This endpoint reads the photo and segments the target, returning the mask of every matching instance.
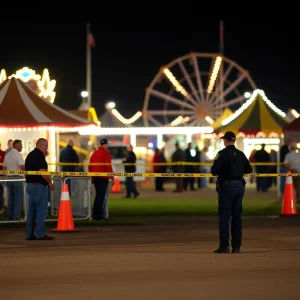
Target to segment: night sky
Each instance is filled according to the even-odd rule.
[[[179,24],[164,24],[164,18],[152,19],[151,23],[149,18],[129,25],[125,22],[117,25],[117,18],[111,18],[111,22],[97,21],[102,18],[89,17],[83,17],[82,20],[55,24],[30,24],[26,23],[2,24],[1,45],[7,45],[0,48],[0,69],[5,68],[9,76],[24,65],[34,69],[40,74],[45,67],[49,69],[51,78],[57,80],[55,104],[67,109],[77,109],[81,102],[80,91],[85,90],[86,78],[86,21],[91,21],[91,30],[96,41],[96,46],[92,51],[92,102],[99,116],[105,111],[104,105],[108,101],[116,102],[118,110],[126,117],[130,117],[138,110],[142,110],[145,93],[145,89],[150,83],[161,67],[176,58],[191,52],[219,52],[219,19],[210,19],[206,21],[192,18]],[[299,74],[300,64],[297,44],[298,26],[285,23],[267,22],[262,18],[238,20],[224,19],[225,56],[235,61],[250,72],[252,78],[258,87],[264,90],[268,98],[281,109],[287,111],[290,107],[300,111],[299,90]]]

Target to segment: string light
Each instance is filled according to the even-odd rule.
[[[31,80],[37,81],[40,80],[41,76],[37,74],[36,73],[34,70],[27,67],[23,67],[23,68],[16,71],[16,73],[9,76],[8,79],[10,79],[13,77],[18,78],[16,79],[21,79],[22,81],[26,83],[30,81]]]
[[[97,126],[95,125],[90,125],[71,127],[65,127],[57,126],[53,125],[55,126],[43,126],[25,127],[27,126],[21,127],[0,127],[0,133],[13,132],[17,132],[38,131],[42,131],[53,130],[56,132],[77,132],[84,129],[87,130],[93,130],[93,128],[97,128]]]
[[[230,116],[224,120],[222,122],[223,127],[224,126],[230,123],[230,122],[234,120],[242,114],[253,102],[256,98],[257,95],[260,94],[265,103],[275,112],[279,115],[283,117],[286,117],[286,114],[274,105],[265,95],[264,91],[259,89],[255,90],[254,91],[249,99],[236,111]]]
[[[3,68],[0,73],[0,84],[6,80],[7,78],[6,72]]]
[[[213,127],[121,127],[117,128],[117,127],[108,128],[92,126],[88,127],[79,130],[79,135],[128,135],[132,134],[139,135],[154,135],[161,134],[170,135],[179,133],[183,135],[190,134],[213,133]]]
[[[56,94],[54,91],[54,89],[56,85],[56,81],[54,80],[50,80],[50,77],[48,69],[44,69],[42,77],[42,79],[36,82],[40,90],[39,95],[39,96],[44,98],[48,100],[52,103],[54,102],[54,99]]]
[[[16,71],[16,73],[9,76],[8,79],[10,79],[14,77],[21,80],[26,83],[28,83],[32,81],[36,82],[36,88],[35,86],[31,86],[32,89],[41,97],[47,100],[51,103],[54,103],[55,95],[56,97],[56,92],[54,91],[56,84],[56,80],[52,80],[50,79],[49,70],[44,68],[42,76],[36,73],[36,71],[27,67],[23,67],[23,68]],[[7,79],[6,72],[3,68],[0,74],[0,83],[1,83]]]
[[[122,116],[114,107],[111,111],[112,114],[120,121],[124,124],[128,125],[133,123],[139,118],[142,116],[142,112],[139,111],[135,113],[136,114],[131,117],[132,118],[127,119]]]

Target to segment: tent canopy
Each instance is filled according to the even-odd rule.
[[[75,127],[84,127],[92,125],[95,125],[95,123],[75,115],[40,97],[34,92],[22,81],[13,77],[5,81],[0,86],[0,127],[30,127],[43,126],[68,128]]]
[[[226,108],[220,116],[215,121],[212,125],[212,126],[214,129],[218,128],[222,126],[222,121],[224,120],[233,114],[233,112],[228,108]]]
[[[215,133],[223,133],[227,131],[232,131],[236,133],[236,134],[241,133],[245,135],[261,135],[270,136],[275,134],[279,136],[283,131],[283,127],[289,123],[288,119],[286,118],[286,114],[279,109],[269,100],[267,98],[262,90],[255,90],[249,99],[232,115],[226,119],[222,121],[222,126],[215,128]]]

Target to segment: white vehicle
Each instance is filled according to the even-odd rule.
[[[113,172],[125,172],[125,171],[122,159],[127,156],[127,145],[122,143],[112,143],[108,145],[108,150],[112,156]],[[136,163],[137,163],[136,169],[136,173],[145,173],[146,171],[146,160],[144,159],[137,159]],[[145,177],[134,177],[134,181],[137,182],[141,182],[145,181]],[[119,182],[125,182],[125,177],[122,176],[117,178],[121,181]]]

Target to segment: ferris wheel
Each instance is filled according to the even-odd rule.
[[[208,126],[214,122],[222,113],[227,108],[234,110],[239,108],[256,86],[248,72],[235,62],[221,55],[214,53],[192,53],[178,58],[161,68],[150,84],[146,91],[143,109],[143,114],[144,126],[201,126]]]

